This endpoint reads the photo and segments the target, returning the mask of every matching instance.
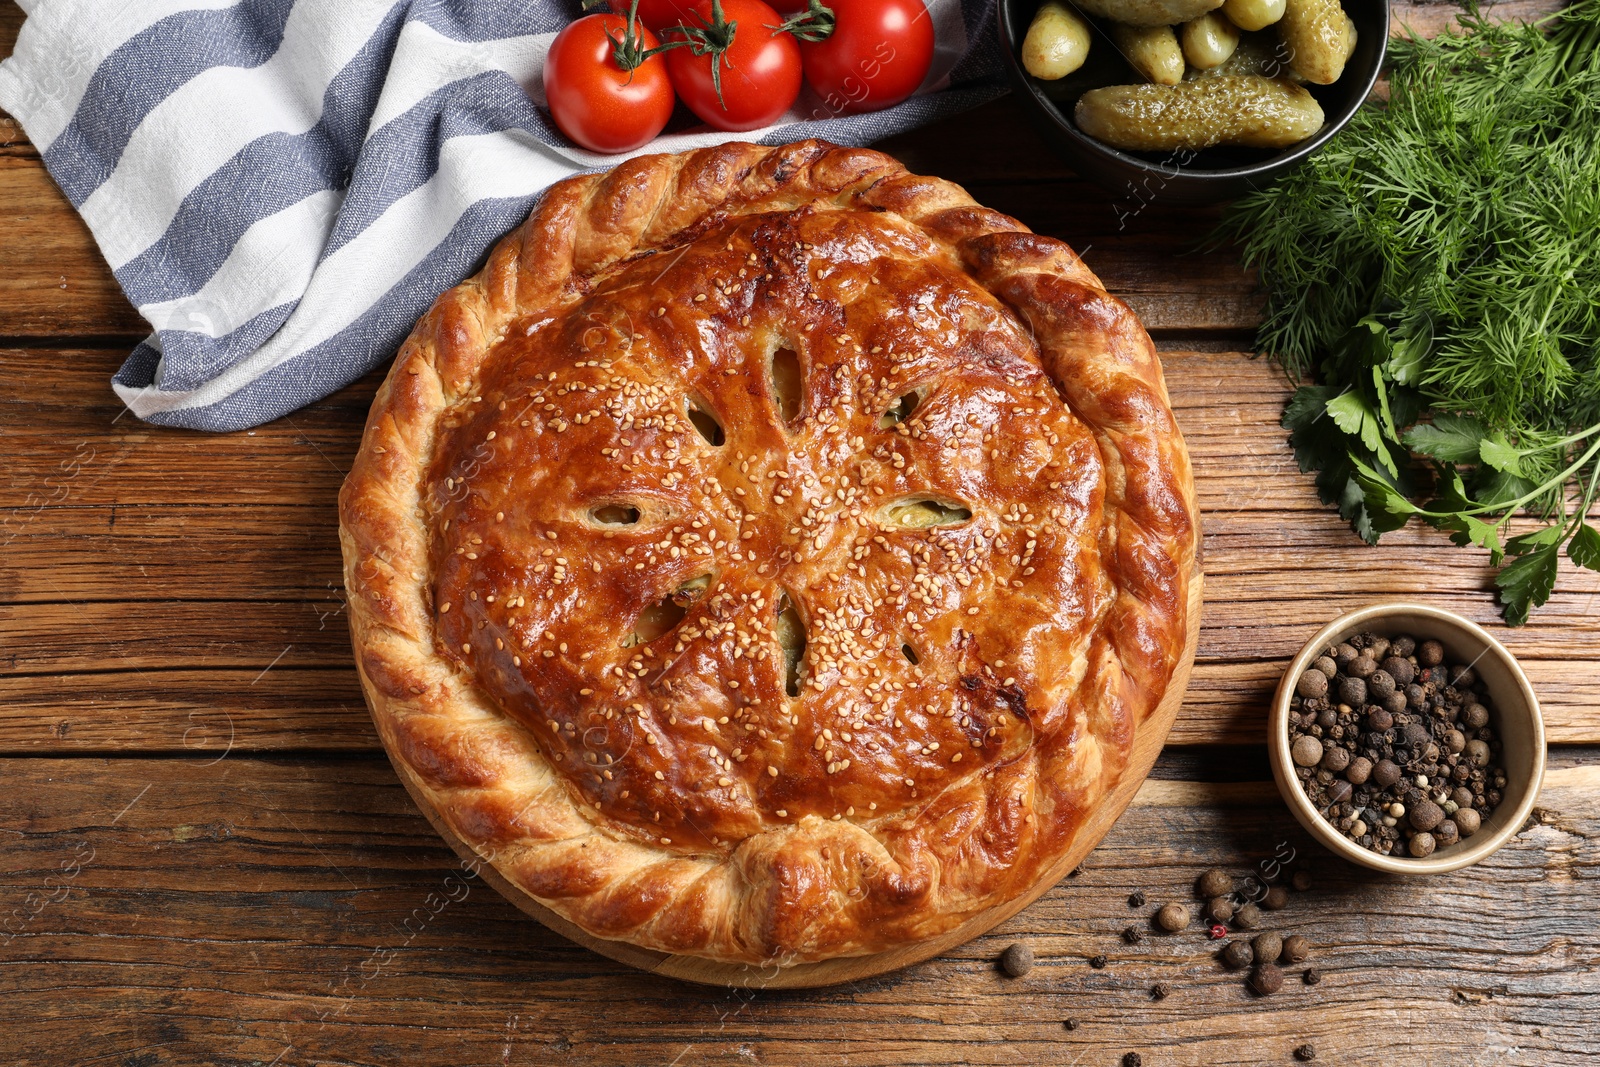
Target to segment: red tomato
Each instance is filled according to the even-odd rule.
[[[800,40],[805,77],[824,101],[827,114],[842,114],[883,109],[910,97],[921,84],[930,67],[934,49],[934,26],[922,0],[824,0],[833,11],[835,23],[832,33],[821,41]]]
[[[666,53],[671,79],[681,99],[698,117],[719,130],[746,131],[770,125],[795,101],[802,83],[800,48],[792,35],[776,30],[785,20],[762,0],[697,0],[686,24],[697,29],[696,35],[708,48],[677,47]]]
[[[643,51],[657,47],[659,42],[649,30],[636,25],[629,35],[626,17],[603,12],[579,18],[562,30],[551,44],[543,70],[544,87],[552,118],[564,134],[583,147],[602,154],[632,151],[649,142],[665,127],[674,107],[674,94],[662,55],[639,59]]]
[[[637,17],[639,22],[659,36],[666,30],[683,23],[690,22],[689,12],[694,7],[694,0],[638,0]],[[625,16],[630,8],[630,0],[608,0],[608,6],[615,12]]]

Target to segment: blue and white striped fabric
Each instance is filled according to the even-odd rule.
[[[246,428],[288,413],[353,381],[389,357],[437,295],[472,272],[495,239],[524,218],[541,190],[564,176],[617,161],[573,148],[542,112],[541,62],[556,32],[578,12],[578,0],[20,0],[28,15],[12,56],[0,65],[0,105],[18,120],[89,227],[124,290],[154,330],[119,370],[112,385],[133,413],[152,422],[218,431]],[[930,0],[938,51],[923,93],[891,109],[866,116],[832,117],[809,90],[778,125],[738,137],[774,145],[812,135],[857,145],[933,120],[999,95],[1002,71],[993,31],[993,0]],[[685,112],[645,152],[683,150],[734,138],[695,126]]]

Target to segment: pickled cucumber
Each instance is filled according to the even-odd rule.
[[[1283,17],[1276,23],[1281,39],[1289,50],[1293,69],[1307,80],[1317,84],[1331,84],[1338,80],[1357,40],[1355,26],[1342,9],[1338,0],[1287,0]]]
[[[1220,14],[1212,11],[1184,24],[1180,34],[1183,54],[1191,66],[1198,69],[1211,69],[1222,65],[1232,54],[1239,44],[1240,30]]]
[[[1285,0],[1225,0],[1222,10],[1226,17],[1242,30],[1251,31],[1258,30],[1275,23],[1281,19],[1285,10]]]
[[[1190,68],[1185,75],[1185,81],[1227,75],[1259,75],[1270,78],[1286,77],[1292,80],[1301,80],[1291,69],[1288,49],[1274,33],[1248,33],[1241,36],[1238,46],[1222,64],[1209,69]]]
[[[1076,0],[1079,7],[1085,12],[1132,26],[1149,27],[1170,26],[1189,21],[1221,6],[1223,0]]]
[[[1113,23],[1111,27],[1112,40],[1132,67],[1149,81],[1159,85],[1175,85],[1182,79],[1184,72],[1184,55],[1172,27],[1138,27]]]
[[[1176,86],[1152,85],[1113,86],[1089,91],[1080,96],[1074,115],[1081,131],[1116,148],[1138,151],[1196,150],[1221,145],[1278,148],[1296,143],[1319,130],[1325,118],[1319,103],[1304,89],[1288,81],[1252,75],[1221,75],[1182,82]]]
[[[1058,80],[1078,70],[1084,64],[1090,45],[1090,29],[1085,19],[1069,6],[1056,0],[1046,0],[1037,11],[1024,39],[1021,52],[1023,66],[1031,76],[1045,80]]]

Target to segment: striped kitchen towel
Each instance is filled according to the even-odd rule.
[[[492,241],[522,220],[543,188],[573,173],[617,162],[571,146],[542,111],[541,64],[555,32],[578,13],[578,0],[19,0],[28,14],[12,56],[0,64],[0,105],[22,124],[57,182],[84,218],[125,292],[154,330],[113,377],[113,387],[133,414],[152,422],[216,431],[246,428],[283,415],[340,388],[389,358],[437,295],[475,270]],[[778,125],[746,135],[717,134],[682,117],[643,152],[678,151],[736,138],[775,144],[813,136],[858,145],[953,113],[1000,94],[1002,71],[993,28],[993,0],[930,0],[938,50],[921,94],[875,115],[832,117],[809,89]]]

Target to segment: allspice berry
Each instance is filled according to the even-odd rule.
[[[1440,642],[1431,639],[1424,641],[1418,649],[1417,656],[1419,663],[1426,667],[1435,667],[1444,661],[1444,649]]]
[[[1156,914],[1157,925],[1163,930],[1169,932],[1176,932],[1188,927],[1190,920],[1190,914],[1187,908],[1180,904],[1165,904]]]
[[[1319,669],[1313,668],[1304,671],[1297,683],[1296,690],[1301,697],[1312,698],[1318,698],[1326,696],[1328,689],[1328,676]]]
[[[1213,920],[1219,923],[1229,922],[1234,917],[1235,909],[1231,896],[1218,896],[1211,899],[1208,903],[1208,913]]]
[[[1255,958],[1264,962],[1272,962],[1278,959],[1282,951],[1283,939],[1279,933],[1268,931],[1256,935],[1252,942],[1252,946]]]
[[[1257,993],[1264,996],[1273,994],[1281,990],[1283,982],[1283,973],[1279,967],[1271,963],[1262,963],[1257,965],[1250,977],[1249,983],[1251,988]]]
[[[1255,959],[1253,947],[1250,943],[1240,939],[1236,939],[1227,943],[1222,952],[1221,957],[1225,965],[1231,969],[1241,970],[1250,966]]]
[[[1419,832],[1411,837],[1408,847],[1411,856],[1418,858],[1425,858],[1435,851],[1437,843],[1433,835],[1427,832]]]
[[[1336,774],[1345,770],[1351,762],[1351,755],[1348,749],[1336,745],[1324,746],[1324,752],[1321,762],[1322,768]]]
[[[1220,897],[1232,892],[1234,887],[1233,879],[1223,870],[1216,868],[1212,868],[1204,872],[1197,881],[1197,895],[1204,899]]]
[[[1288,891],[1282,885],[1275,885],[1268,889],[1260,902],[1260,906],[1268,910],[1280,910],[1288,904]]]
[[[1261,921],[1261,911],[1255,903],[1247,902],[1235,910],[1233,921],[1238,928],[1245,930],[1253,930],[1259,928]]]
[[[1456,843],[1460,840],[1460,834],[1457,824],[1451,819],[1444,819],[1432,831],[1438,845],[1443,848]]]
[[[1015,978],[1021,977],[1030,972],[1034,964],[1034,955],[1030,945],[1019,942],[1011,944],[1002,954],[999,961],[1002,969],[1009,976]]]
[[[1293,872],[1291,882],[1295,890],[1300,891],[1307,891],[1312,887],[1313,881],[1310,871],[1301,867]]]
[[[1280,955],[1281,961],[1288,964],[1296,964],[1308,959],[1311,953],[1311,945],[1305,937],[1297,934],[1293,934],[1284,939]]]
[[[1373,770],[1373,762],[1366,757],[1355,757],[1343,771],[1345,779],[1353,785],[1359,786],[1367,782]]]
[[[1373,767],[1371,779],[1379,788],[1386,789],[1395,784],[1403,773],[1398,764],[1388,759],[1382,759]]]
[[[1454,814],[1454,821],[1461,837],[1468,837],[1474,835],[1481,827],[1481,818],[1478,812],[1470,807],[1462,807]]]
[[[1412,827],[1420,831],[1432,831],[1444,820],[1444,811],[1438,804],[1428,799],[1424,799],[1412,805],[1408,813],[1408,819]]]
[[[1339,678],[1337,684],[1337,694],[1340,702],[1355,707],[1360,707],[1366,704],[1368,693],[1368,683],[1364,678],[1350,675],[1344,675]]]
[[[1295,739],[1291,749],[1291,756],[1294,763],[1299,766],[1306,767],[1314,767],[1321,761],[1323,754],[1323,746],[1318,739],[1309,735],[1303,735]]]

